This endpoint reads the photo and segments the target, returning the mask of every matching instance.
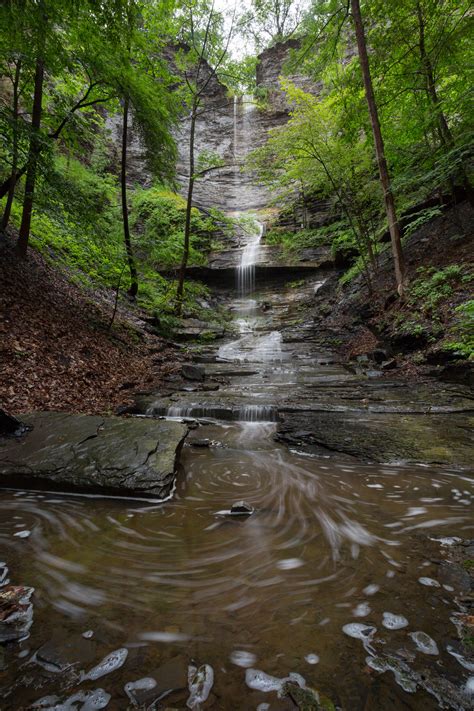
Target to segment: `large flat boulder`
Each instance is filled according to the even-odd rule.
[[[419,462],[466,467],[472,466],[474,417],[466,413],[424,414],[420,413],[380,412],[347,408],[341,411],[308,411],[280,412],[280,422],[275,436],[277,440],[297,450],[318,455],[335,456],[347,455],[363,461],[376,462]]]
[[[163,499],[169,496],[172,491],[177,469],[177,459],[188,430],[182,423],[144,419],[89,416],[50,412],[21,416],[22,421],[34,429],[20,439],[0,439],[0,486],[31,487],[47,489],[132,497],[142,497]]]

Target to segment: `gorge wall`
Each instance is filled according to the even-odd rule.
[[[259,57],[257,68],[257,87],[265,97],[265,102],[258,106],[252,96],[229,97],[227,89],[215,76],[211,76],[205,91],[201,114],[197,123],[195,146],[196,156],[204,152],[216,154],[224,161],[223,167],[208,173],[196,182],[194,190],[194,204],[203,209],[217,207],[229,212],[266,208],[270,200],[267,190],[262,186],[256,185],[250,174],[243,172],[242,167],[249,152],[264,143],[269,130],[288,121],[289,108],[279,82],[291,50],[297,48],[298,43],[295,39],[266,49]],[[144,150],[137,131],[133,131],[133,118],[129,137],[128,181],[131,185],[150,186],[152,178],[144,159]],[[189,161],[189,120],[185,116],[175,132],[178,150],[177,179],[182,194],[186,193]],[[122,119],[119,115],[107,118],[107,124],[111,133],[113,150],[117,159],[120,153]],[[318,92],[320,87],[302,75],[296,73],[288,76],[298,86],[308,91]]]

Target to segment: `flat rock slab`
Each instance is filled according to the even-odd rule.
[[[167,498],[172,491],[177,469],[177,460],[187,432],[187,427],[179,422],[156,421],[148,419],[128,419],[47,412],[22,416],[21,421],[34,428],[21,439],[0,439],[0,486],[29,487],[130,497]]]
[[[279,441],[297,450],[318,455],[334,456],[347,455],[363,461],[380,462],[419,462],[466,467],[472,466],[474,449],[473,432],[474,418],[464,413],[454,413],[433,415],[423,414],[377,413],[365,411],[347,411],[295,412],[280,413],[281,418],[275,438]]]

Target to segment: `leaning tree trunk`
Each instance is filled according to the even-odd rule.
[[[12,141],[12,165],[11,182],[9,186],[8,195],[1,223],[0,230],[5,231],[8,226],[15,192],[15,188],[17,180],[18,166],[18,130],[19,108],[19,85],[21,69],[21,60],[17,60],[13,85],[12,121],[13,132]]]
[[[122,147],[121,164],[121,187],[122,209],[124,236],[126,251],[130,274],[130,287],[128,291],[130,298],[135,299],[138,292],[138,279],[134,256],[131,241],[129,225],[127,198],[127,186],[126,182],[127,160],[128,117],[129,111],[129,98],[127,95],[124,100],[123,113]]]
[[[402,248],[400,231],[385,153],[384,144],[373,87],[363,24],[359,0],[351,0],[351,6],[357,41],[359,58],[362,71],[367,102],[370,116],[381,183],[384,194],[385,207],[390,233],[397,287],[399,294],[403,294],[406,278],[406,267]]]
[[[195,180],[194,173],[195,165],[194,152],[197,104],[194,101],[191,119],[190,135],[189,144],[190,151],[189,160],[189,177],[187,197],[185,227],[183,251],[178,280],[176,296],[176,305],[175,312],[177,316],[181,316],[182,312],[184,289],[185,276],[189,257],[190,245],[191,224],[192,204],[194,185]]]
[[[26,256],[28,246],[34,197],[38,159],[41,149],[41,140],[40,133],[42,110],[42,103],[44,76],[44,64],[42,58],[38,58],[36,62],[33,105],[31,129],[31,134],[27,167],[22,217],[17,244],[17,248],[19,253],[22,257]]]

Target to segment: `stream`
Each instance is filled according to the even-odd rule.
[[[200,427],[190,431],[173,500],[160,505],[22,491],[0,493],[0,535],[3,558],[15,582],[35,587],[34,621],[29,638],[7,649],[0,674],[3,692],[2,709],[43,708],[65,709],[132,708],[295,709],[294,704],[277,693],[290,672],[297,684],[319,690],[341,708],[351,710],[468,708],[473,671],[456,646],[456,583],[439,570],[453,536],[473,538],[473,480],[461,471],[419,466],[357,464],[351,459],[306,456],[274,442],[276,402],[303,385],[352,377],[340,364],[283,341],[278,327],[293,302],[322,286],[315,274],[298,289],[274,290],[255,284],[255,265],[263,232],[261,225],[243,246],[231,311],[235,335],[221,346],[206,370],[227,380],[217,393],[178,393],[165,413],[166,417],[201,417]],[[255,509],[251,516],[227,516],[230,507],[242,499]],[[188,668],[200,668],[201,685],[196,692]]]

